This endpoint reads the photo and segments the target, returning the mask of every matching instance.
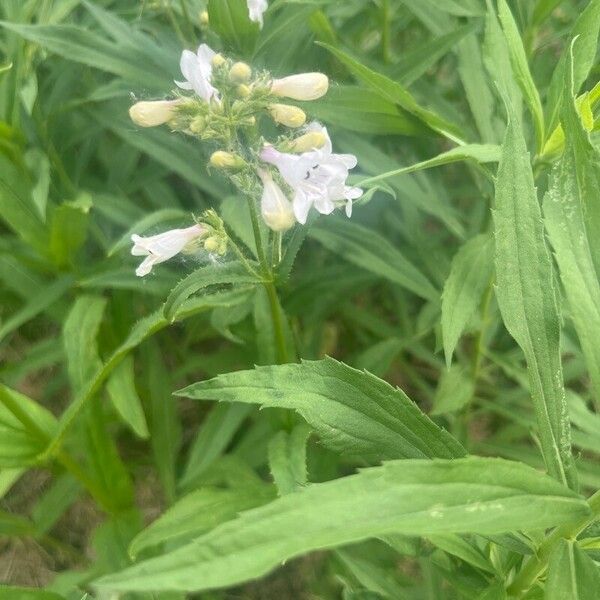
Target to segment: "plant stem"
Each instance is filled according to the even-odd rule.
[[[253,198],[248,195],[247,198],[250,212],[258,259],[262,269],[265,279],[263,282],[268,297],[274,333],[274,340],[277,351],[278,363],[283,364],[289,362],[289,357],[284,332],[282,311],[279,302],[273,278],[273,272],[267,261],[263,245],[255,202]]]
[[[537,553],[528,560],[523,567],[507,590],[509,596],[520,598],[524,593],[528,591],[538,578],[544,573],[547,568],[550,556],[556,545],[562,539],[574,539],[585,528],[600,517],[600,489],[593,496],[589,498],[588,502],[592,511],[592,515],[580,520],[575,523],[556,528],[542,543],[539,547]]]

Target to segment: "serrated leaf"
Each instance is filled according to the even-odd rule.
[[[99,590],[121,591],[173,589],[195,591],[228,586],[263,575],[283,561],[313,550],[334,547],[393,532],[411,535],[433,535],[441,533],[470,533],[493,534],[522,529],[541,529],[576,520],[589,514],[589,507],[585,501],[563,485],[523,464],[492,458],[471,457],[454,460],[402,460],[363,470],[358,474],[321,484],[314,484],[296,493],[286,495],[263,507],[246,512],[238,519],[222,525],[191,543],[166,555],[145,561],[119,573],[106,576],[94,583]]]
[[[560,351],[560,330],[558,302],[554,286],[553,266],[546,243],[530,160],[517,113],[508,101],[509,121],[503,145],[503,152],[497,176],[494,213],[497,281],[496,295],[506,328],[523,350],[527,362],[533,402],[537,420],[542,452],[549,473],[560,481],[576,486],[576,479],[570,445],[570,427],[564,389]]]
[[[259,367],[254,370],[230,373],[191,385],[175,393],[189,398],[242,402],[296,410],[313,426],[325,444],[337,451],[346,452],[375,459],[406,458],[456,457],[464,455],[465,451],[452,436],[438,427],[400,390],[368,373],[358,371],[331,358],[318,361],[306,361],[301,364]]]

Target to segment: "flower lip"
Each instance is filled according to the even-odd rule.
[[[185,81],[175,81],[175,84],[182,89],[187,90],[193,90],[199,97],[208,102],[213,98],[218,99],[218,91],[214,88],[210,82],[212,74],[212,59],[216,54],[207,44],[201,44],[195,53],[188,50],[183,50],[180,60],[180,68]]]
[[[258,23],[260,28],[262,28],[264,23],[264,19],[263,14],[268,8],[268,4],[267,0],[247,0],[248,14],[251,21]]]

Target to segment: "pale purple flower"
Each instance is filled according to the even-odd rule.
[[[267,0],[247,0],[248,11],[250,20],[258,23],[262,29],[263,23],[263,13],[267,10],[268,6]]]
[[[154,265],[164,262],[168,260],[186,249],[186,247],[205,234],[206,228],[201,225],[196,225],[182,229],[173,229],[154,236],[144,237],[135,234],[130,237],[134,244],[130,253],[135,256],[147,256],[136,270],[136,275],[142,277],[150,273]]]
[[[212,73],[212,60],[216,53],[207,44],[201,44],[198,48],[195,54],[188,50],[183,50],[180,61],[180,69],[186,81],[175,81],[176,85],[182,89],[195,91],[198,96],[208,102],[214,97],[218,100],[218,91],[214,88],[210,82]]]
[[[298,222],[305,224],[310,210],[313,206],[320,214],[329,214],[339,205],[345,205],[346,214],[350,218],[352,211],[352,201],[360,197],[363,192],[360,188],[348,186],[346,182],[349,172],[357,163],[356,156],[349,154],[332,154],[332,144],[326,128],[317,123],[313,123],[307,127],[307,131],[317,131],[325,135],[325,142],[322,147],[298,155],[280,152],[269,144],[262,149],[260,156],[263,161],[275,165],[285,182],[291,187],[294,193],[293,203],[294,213]]]

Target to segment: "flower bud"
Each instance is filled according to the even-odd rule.
[[[190,131],[195,134],[199,134],[203,132],[206,126],[206,120],[203,116],[198,116],[193,119],[190,123],[189,128]]]
[[[250,95],[252,90],[249,86],[245,84],[240,84],[236,89],[238,95],[242,98],[246,98]]]
[[[207,26],[209,23],[209,15],[207,10],[204,10],[200,12],[199,17],[200,25],[203,26]]]
[[[223,65],[226,61],[226,60],[219,52],[212,57],[211,62],[212,67],[217,68]]]
[[[175,114],[176,107],[180,104],[180,100],[172,100],[170,101],[143,101],[135,103],[129,110],[129,115],[133,122],[142,127],[154,127],[168,122]]]
[[[325,95],[328,89],[329,81],[327,76],[321,73],[304,73],[273,80],[271,83],[271,91],[275,96],[286,97],[297,100],[304,100],[308,101],[317,99]]]
[[[216,168],[233,171],[236,171],[240,170],[246,166],[245,161],[238,155],[223,151],[215,151],[210,158],[210,165]]]
[[[277,104],[272,104],[268,107],[270,114],[274,121],[291,128],[301,127],[306,122],[306,114],[299,107],[275,103]]]
[[[218,236],[209,236],[204,242],[204,249],[213,254],[217,254],[222,255],[227,251],[227,241],[225,238]]]
[[[286,149],[286,151],[294,153],[300,153],[309,152],[323,147],[327,141],[327,137],[320,131],[310,131],[305,134],[293,140]]]
[[[251,80],[252,72],[250,66],[243,62],[237,62],[232,65],[229,71],[229,77],[231,81],[238,83],[246,83]]]
[[[268,227],[274,231],[278,232],[287,230],[293,226],[296,221],[292,205],[287,197],[268,172],[261,169],[258,173],[263,183],[263,192],[261,200],[261,213],[264,220]]]

